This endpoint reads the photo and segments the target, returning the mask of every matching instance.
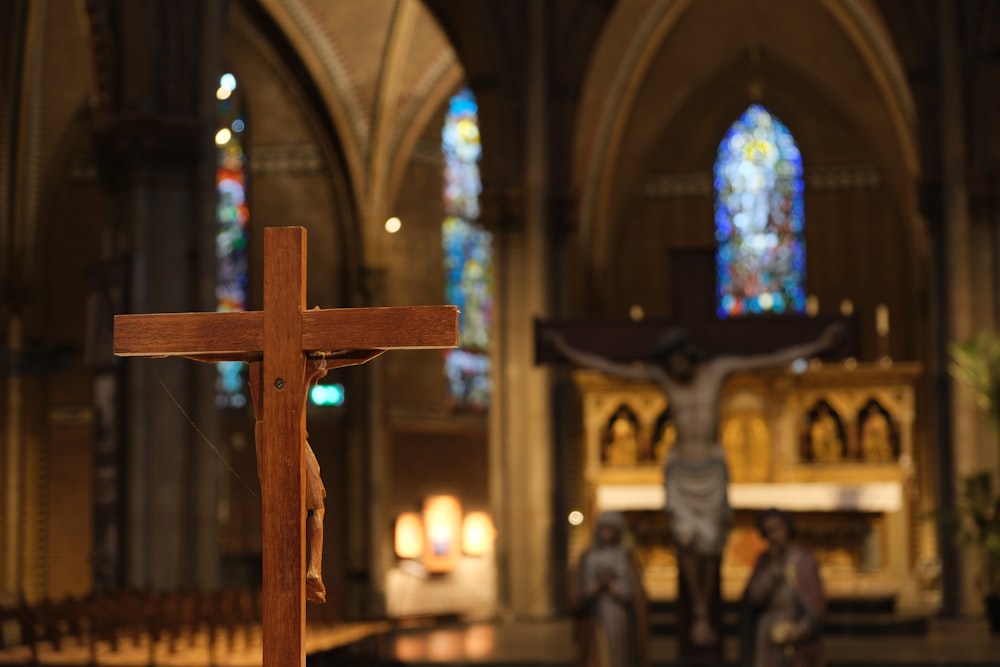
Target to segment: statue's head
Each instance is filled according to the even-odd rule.
[[[597,519],[594,532],[594,540],[595,544],[619,544],[624,536],[625,526],[624,516],[619,512],[607,511],[601,513]]]
[[[650,353],[650,357],[663,365],[671,376],[683,382],[690,380],[698,363],[708,358],[708,354],[705,350],[694,344],[688,331],[680,327],[669,327],[659,335]]]
[[[686,348],[691,344],[690,334],[687,330],[680,327],[668,327],[661,332],[657,338],[651,351],[651,356],[661,358],[669,355]]]
[[[759,533],[766,539],[770,539],[774,524],[784,524],[786,539],[793,539],[796,535],[796,526],[793,516],[789,513],[780,509],[772,507],[759,512],[756,518],[756,523]]]

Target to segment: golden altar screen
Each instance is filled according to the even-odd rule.
[[[722,565],[723,595],[730,600],[739,597],[753,563],[765,544],[753,525],[756,511],[777,506],[795,514],[801,540],[817,552],[827,593],[832,597],[893,597],[898,608],[926,608],[938,605],[936,527],[923,516],[934,505],[929,481],[920,475],[928,460],[917,420],[917,383],[923,369],[916,363],[813,366],[803,372],[771,371],[737,375],[728,381],[722,400],[718,432],[730,469],[729,499],[735,514]],[[590,370],[574,371],[581,418],[578,455],[570,483],[572,497],[586,519],[570,531],[569,558],[572,565],[588,542],[593,518],[601,511],[618,510],[626,513],[651,599],[673,599],[676,594],[676,565],[669,538],[669,518],[664,512],[663,463],[675,436],[669,404],[657,386],[612,379]]]

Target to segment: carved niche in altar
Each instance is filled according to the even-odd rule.
[[[885,368],[862,363],[849,370],[839,365],[814,368],[801,373],[770,371],[734,376],[727,384],[720,408],[719,436],[730,467],[730,501],[734,509],[734,521],[723,562],[723,586],[726,597],[738,596],[763,545],[752,520],[758,510],[774,506],[797,513],[800,538],[817,551],[830,595],[895,595],[901,606],[916,605],[926,598],[913,563],[936,559],[932,541],[919,539],[913,496],[916,457],[915,384],[922,370],[917,364],[904,363]],[[573,493],[588,518],[603,510],[623,510],[631,526],[649,590],[654,597],[671,598],[676,592],[676,567],[669,536],[662,479],[663,462],[676,436],[668,401],[655,385],[627,382],[587,370],[573,372],[582,406],[582,468]],[[587,520],[571,532],[569,550],[574,563],[592,530]]]

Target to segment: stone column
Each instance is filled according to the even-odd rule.
[[[88,3],[94,50],[111,45],[97,57],[114,58],[95,97],[94,119],[100,169],[113,203],[114,252],[130,257],[128,312],[138,313],[214,310],[215,263],[214,242],[215,91],[221,71],[220,45],[224,3],[220,0],[165,2],[149,0],[135,3]],[[218,419],[214,404],[214,372],[212,366],[182,359],[128,360],[124,390],[126,466],[125,585],[166,590],[183,586],[210,588],[218,582],[219,558],[217,532],[218,460],[205,440],[217,439]]]
[[[492,462],[501,467],[500,488],[494,490],[501,509],[499,526],[501,586],[501,603],[507,616],[541,618],[553,614],[552,581],[565,573],[553,571],[552,518],[552,428],[548,369],[534,366],[533,320],[549,312],[548,263],[548,187],[549,183],[547,71],[546,40],[547,3],[526,3],[528,30],[527,84],[524,147],[524,192],[522,225],[507,225],[498,236],[499,266],[498,299],[500,320],[497,339],[501,346],[493,363],[502,376],[494,378],[501,394],[491,410],[491,432]]]
[[[958,32],[958,4],[944,0],[938,3],[941,154],[942,199],[941,214],[946,253],[944,260],[948,303],[942,313],[950,325],[946,332],[945,343],[967,341],[974,333],[975,299],[971,272],[970,227],[966,173],[964,105],[960,83],[964,80]],[[977,427],[976,406],[970,390],[958,383],[952,382],[952,449],[954,465],[954,490],[960,494],[964,478],[980,469],[977,450],[982,435]],[[981,596],[977,594],[975,577],[980,565],[976,554],[966,549],[961,555],[959,606],[964,613],[981,610]]]

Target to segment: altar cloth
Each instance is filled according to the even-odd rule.
[[[855,484],[823,482],[755,483],[730,483],[728,490],[729,503],[735,509],[763,509],[774,507],[790,511],[835,511],[892,512],[899,511],[903,505],[903,490],[901,482],[886,481]],[[665,507],[666,493],[662,485],[651,484],[601,485],[596,488],[597,511],[615,510],[619,511],[661,509]]]

